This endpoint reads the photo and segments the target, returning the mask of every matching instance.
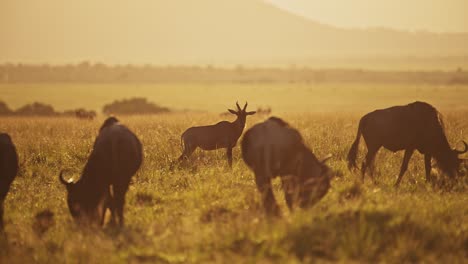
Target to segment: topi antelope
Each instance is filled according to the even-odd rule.
[[[226,148],[227,152],[226,151],[229,166],[232,167],[232,149],[236,144],[244,129],[246,121],[246,116],[255,114],[255,111],[246,112],[248,104],[247,101],[242,109],[236,101],[237,111],[230,109],[227,110],[238,117],[234,122],[222,121],[214,125],[196,127],[192,127],[186,130],[181,136],[181,142],[182,140],[184,149],[182,154],[179,158],[179,160],[186,159],[199,147],[204,150],[213,150],[222,148]]]

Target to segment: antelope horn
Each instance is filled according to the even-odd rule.
[[[467,152],[468,152],[468,144],[464,141],[461,142],[463,143],[465,148],[463,148],[465,149],[461,151],[459,150],[455,150],[457,149],[453,150],[458,154],[463,154]]]
[[[243,111],[246,111],[247,105],[248,105],[247,100],[244,106]]]
[[[68,181],[63,178],[63,176],[64,170],[61,170],[59,175],[59,179],[61,183],[67,186],[73,183],[73,179],[72,178],[68,180]]]
[[[236,105],[239,111],[241,110],[241,109],[237,101],[236,100]]]

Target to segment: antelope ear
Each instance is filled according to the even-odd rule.
[[[252,115],[256,113],[256,111],[249,111],[251,112],[246,112],[246,115]]]
[[[228,109],[229,112],[235,115],[239,114],[235,111],[231,109]]]
[[[324,164],[330,159],[333,157],[332,154],[328,154],[327,156],[323,158],[320,162],[323,164]]]

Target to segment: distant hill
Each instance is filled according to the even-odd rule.
[[[0,50],[0,60],[15,62],[46,62],[59,63],[86,60],[114,63],[189,64],[232,64],[307,63],[319,58],[325,61],[329,58],[342,60],[361,58],[369,59],[395,57],[433,57],[468,56],[468,33],[451,33],[405,32],[388,29],[341,29],[321,24],[282,10],[260,0],[200,0],[192,1],[158,0],[155,1],[136,1],[129,7],[127,1],[96,1],[92,9],[77,1],[72,7],[57,0],[57,14],[53,16],[41,16],[41,6],[37,6],[36,10],[15,14],[20,19],[41,20],[35,26],[36,32],[33,36],[29,36],[24,28],[17,28],[14,35],[11,29],[7,29],[7,22],[0,26],[0,35],[11,44]]]

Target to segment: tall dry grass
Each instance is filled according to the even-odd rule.
[[[278,180],[274,181],[274,190],[283,211],[283,217],[279,219],[266,219],[254,182],[253,174],[241,160],[239,147],[234,148],[234,161],[232,170],[228,169],[225,154],[222,150],[209,152],[196,151],[189,165],[171,167],[172,162],[181,154],[180,135],[189,126],[215,123],[222,118],[217,114],[191,113],[138,117],[120,117],[121,121],[134,131],[143,142],[145,159],[142,167],[134,178],[128,193],[125,213],[127,226],[121,232],[110,228],[99,230],[77,227],[70,217],[65,199],[66,191],[57,179],[60,168],[68,168],[78,175],[86,162],[102,119],[88,121],[65,118],[0,118],[0,131],[9,132],[18,148],[21,169],[5,202],[6,228],[7,239],[1,242],[0,263],[134,263],[267,262],[289,263],[310,262],[390,262],[461,263],[467,261],[468,222],[466,176],[449,188],[427,184],[424,180],[424,168],[422,156],[416,153],[399,189],[392,188],[402,161],[402,154],[381,150],[377,158],[376,186],[368,180],[364,184],[356,183],[358,175],[347,171],[345,158],[350,145],[354,138],[360,113],[335,112],[319,114],[285,114],[281,116],[297,128],[318,157],[334,154],[329,164],[337,173],[329,193],[312,209],[287,212]],[[460,140],[468,138],[468,111],[444,111],[448,137],[453,146]],[[42,235],[34,233],[34,215],[48,208],[55,214],[55,225]],[[266,117],[255,116],[247,120],[248,127]],[[364,154],[363,142],[359,154]]]

